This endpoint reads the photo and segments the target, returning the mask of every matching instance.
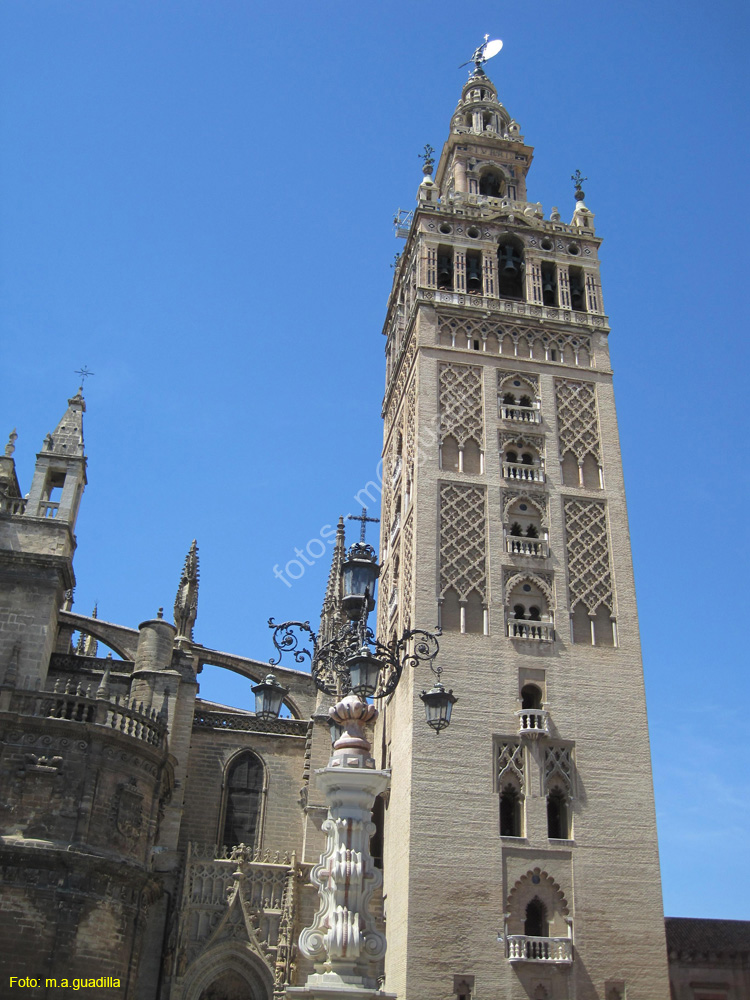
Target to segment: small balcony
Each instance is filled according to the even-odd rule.
[[[389,620],[395,614],[398,608],[399,595],[397,587],[393,587],[389,598],[388,607],[388,614]]]
[[[526,961],[565,964],[572,964],[573,956],[572,940],[568,938],[534,937],[523,935],[509,935],[508,940],[508,957],[511,962]]]
[[[537,642],[552,642],[554,639],[554,628],[551,622],[536,621],[525,619],[510,619],[507,624],[508,636],[513,639]]]
[[[500,403],[499,414],[502,420],[516,423],[533,424],[541,424],[540,403],[535,403],[530,406],[523,406],[515,404]]]
[[[49,501],[44,501],[39,504],[38,516],[44,518],[53,519],[57,517],[60,505],[59,502]]]
[[[395,462],[392,474],[392,485],[394,489],[397,485],[401,476],[403,464],[402,457],[398,456]]]
[[[518,735],[534,738],[548,735],[549,731],[548,726],[549,714],[546,710],[540,709],[522,709],[515,713],[519,720]]]
[[[511,554],[536,558],[546,558],[549,553],[547,539],[533,538],[522,536],[506,535],[506,551]]]
[[[399,510],[396,515],[393,521],[391,526],[390,537],[390,543],[392,544],[397,536],[400,529],[401,523],[401,514]]]
[[[545,482],[544,471],[540,465],[503,461],[502,465],[503,469],[503,476],[508,479],[515,481],[541,483]]]

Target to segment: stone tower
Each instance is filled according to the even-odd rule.
[[[578,181],[571,223],[527,200],[526,181],[533,153],[478,64],[463,89],[433,181],[429,148],[414,214],[401,228],[407,242],[397,265],[384,330],[387,338],[379,634],[386,638],[408,627],[442,625],[440,660],[457,699],[450,730],[436,737],[425,725],[419,693],[431,680],[411,670],[382,711],[377,739],[378,765],[394,771],[385,817],[384,889],[388,939],[385,990],[407,999],[467,997],[548,1000],[662,1000],[668,987],[651,769],[634,585],[598,254],[600,242]]]

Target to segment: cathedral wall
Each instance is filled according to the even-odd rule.
[[[302,814],[299,802],[305,750],[305,736],[267,734],[194,728],[189,758],[180,843],[184,848],[189,840],[212,846],[219,843],[222,835],[222,812],[225,777],[228,764],[241,750],[251,750],[261,759],[265,770],[260,834],[255,846],[263,851],[296,853],[301,857],[302,839]]]

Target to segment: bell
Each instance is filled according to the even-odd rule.
[[[555,283],[553,277],[551,273],[547,272],[543,279],[543,292],[546,294],[554,294],[555,288]]]
[[[471,291],[475,291],[481,288],[481,277],[478,262],[474,261],[469,261],[467,265],[467,288]]]
[[[520,256],[516,250],[510,245],[501,246],[501,269],[506,276],[515,276],[518,272],[518,265],[520,261]]]

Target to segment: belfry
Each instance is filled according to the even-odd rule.
[[[385,325],[386,374],[379,628],[382,637],[417,623],[442,626],[441,660],[458,700],[449,733],[436,739],[417,725],[419,678],[407,674],[380,716],[381,766],[393,768],[385,821],[384,889],[388,934],[386,987],[400,996],[605,997],[609,1000],[666,997],[668,989],[654,806],[636,606],[608,345],[609,327],[599,281],[599,239],[576,174],[575,207],[569,222],[527,198],[527,178],[533,153],[478,61],[460,96],[434,176],[429,147],[416,209],[400,226],[407,240],[396,269]]]

